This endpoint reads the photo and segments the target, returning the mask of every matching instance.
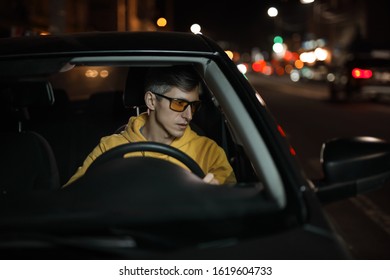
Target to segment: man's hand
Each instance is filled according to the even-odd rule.
[[[211,173],[208,173],[203,179],[204,182],[211,184],[218,185],[220,184],[218,180],[213,177],[215,176]]]

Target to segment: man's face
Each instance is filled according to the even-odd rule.
[[[182,112],[177,112],[170,109],[170,102],[168,99],[160,97],[156,104],[156,120],[160,127],[166,132],[168,137],[179,138],[183,135],[185,130],[192,118],[191,106],[189,106]],[[199,100],[199,89],[197,88],[189,92],[185,92],[174,86],[172,89],[164,94],[167,97],[180,99],[185,100],[190,102]]]

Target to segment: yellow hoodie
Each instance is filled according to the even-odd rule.
[[[181,138],[176,138],[170,145],[179,149],[188,155],[197,162],[205,174],[212,173],[220,184],[237,182],[232,168],[228,161],[224,150],[214,141],[206,137],[198,135],[188,126]],[[147,139],[141,134],[140,130],[145,124],[147,116],[145,113],[137,117],[131,117],[124,131],[119,134],[115,134],[108,136],[102,138],[99,143],[87,157],[82,165],[65,185],[65,187],[83,175],[94,160],[103,153],[110,149],[120,145],[134,142],[147,141]],[[136,153],[126,154],[125,157],[130,156],[148,156],[167,160],[188,169],[184,164],[171,157],[157,153],[152,152]]]

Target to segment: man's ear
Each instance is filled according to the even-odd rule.
[[[154,110],[155,108],[155,101],[156,103],[155,95],[151,93],[153,92],[147,91],[145,94],[144,98],[146,106],[147,106],[149,110]]]

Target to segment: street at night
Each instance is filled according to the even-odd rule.
[[[310,179],[319,179],[322,175],[320,160],[320,152],[322,143],[335,137],[370,136],[381,138],[388,141],[390,137],[389,123],[390,119],[390,103],[385,100],[381,102],[373,102],[369,100],[358,100],[347,103],[333,103],[328,101],[328,89],[326,83],[314,82],[302,82],[294,83],[287,77],[268,77],[251,73],[247,77],[263,97],[267,105],[277,120],[286,132],[290,141],[297,152],[298,159]],[[390,257],[390,207],[388,201],[390,194],[390,183],[384,188],[343,201],[330,204],[325,208],[330,217],[334,222],[336,227],[354,256],[361,259],[386,259]]]

